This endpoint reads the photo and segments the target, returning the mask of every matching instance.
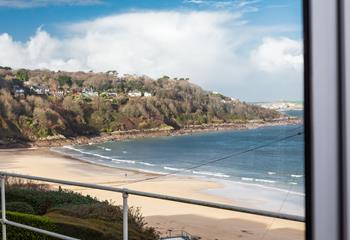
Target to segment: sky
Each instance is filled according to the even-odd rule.
[[[7,66],[17,69],[19,68],[103,72],[110,70],[116,70],[121,74],[147,75],[155,79],[165,75],[179,78],[183,77],[207,90],[220,92],[226,95],[250,102],[285,100],[303,100],[303,92],[302,0],[132,0],[0,0],[0,66]]]

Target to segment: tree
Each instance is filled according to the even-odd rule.
[[[58,80],[60,87],[64,87],[62,86],[67,85],[70,87],[72,86],[73,82],[71,77],[70,76],[62,75],[64,76],[59,76],[57,80]]]
[[[18,70],[16,74],[16,78],[24,82],[29,80],[29,76],[28,71],[29,70],[21,69],[19,70]]]

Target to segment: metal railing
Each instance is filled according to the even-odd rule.
[[[86,188],[102,190],[113,192],[121,193],[123,200],[123,240],[128,240],[128,196],[131,195],[176,202],[195,205],[219,209],[263,216],[300,222],[304,222],[305,218],[301,216],[292,215],[281,213],[266,211],[223,204],[204,201],[185,198],[153,193],[133,190],[125,188],[120,188],[86,183],[55,179],[34,176],[12,173],[0,172],[1,188],[1,220],[0,220],[2,227],[2,240],[7,240],[6,227],[7,225],[25,229],[57,238],[65,240],[78,240],[78,239],[56,233],[33,227],[7,220],[6,215],[5,183],[7,177],[12,177],[30,180],[40,181],[65,185],[82,187]]]

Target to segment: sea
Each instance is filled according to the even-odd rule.
[[[52,150],[92,163],[107,165],[111,167],[130,169],[161,174],[165,176],[172,175],[189,176],[218,182],[222,184],[223,188],[208,189],[202,190],[207,193],[225,198],[232,201],[235,205],[239,206],[303,216],[305,207],[304,166],[304,127],[300,125],[272,126],[254,129],[200,133],[190,135],[157,137],[107,142],[99,144],[92,144],[80,146],[66,146],[52,149]],[[303,111],[287,111],[283,113],[303,118]]]

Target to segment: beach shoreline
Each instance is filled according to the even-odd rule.
[[[147,179],[153,180],[156,179],[158,180],[167,177],[171,177],[177,179],[189,179],[201,181],[207,181],[217,183],[216,187],[212,189],[201,189],[203,193],[218,197],[228,202],[236,201],[236,205],[242,207],[256,208],[257,205],[259,206],[261,210],[272,211],[278,211],[292,215],[304,216],[304,208],[299,206],[304,204],[305,198],[305,194],[301,192],[293,191],[293,188],[286,189],[270,186],[262,185],[258,183],[253,183],[241,181],[236,181],[198,175],[189,175],[181,174],[176,172],[172,173],[163,173],[141,169],[113,166],[96,161],[91,161],[72,156],[64,152],[54,151],[50,149],[52,153],[75,161],[79,161],[85,163],[113,169],[117,169],[121,171],[129,171],[135,173],[148,175]],[[254,191],[263,191],[265,194],[265,201],[260,203],[260,204],[248,204],[254,197]],[[293,199],[299,203],[297,205],[289,204],[284,194],[288,194],[289,198]],[[237,196],[234,192],[244,193],[246,196],[245,200],[238,200]],[[284,202],[283,207],[279,207],[279,202]],[[132,186],[135,182],[131,181],[127,184]],[[139,180],[135,180],[136,184]]]
[[[47,177],[99,184],[116,187],[128,187],[132,189],[208,201],[229,204],[236,204],[232,200],[206,193],[206,190],[223,188],[222,184],[213,181],[181,176],[174,176],[161,178],[144,182],[139,182],[128,186],[124,184],[156,175],[137,171],[113,168],[86,162],[52,152],[48,148],[28,149],[19,150],[9,149],[0,151],[0,167],[3,171]],[[274,219],[253,215],[214,209],[140,197],[130,196],[130,206],[140,207],[141,211],[149,225],[154,227],[164,235],[169,229],[176,230],[185,230],[192,234],[200,236],[204,239],[232,239],[232,236],[245,236],[245,239],[257,239],[268,230],[268,235],[266,239],[304,239],[304,224],[290,221]],[[117,204],[121,204],[122,200],[120,194],[76,187],[63,187],[67,189],[97,197],[102,200],[110,200]],[[208,226],[213,228],[213,232],[207,233]],[[286,234],[291,237],[285,238]]]
[[[129,139],[135,139],[151,137],[172,136],[188,135],[192,134],[212,132],[241,130],[254,129],[266,127],[293,125],[302,124],[303,120],[295,118],[284,119],[271,121],[252,121],[245,123],[230,123],[212,124],[192,125],[186,126],[178,130],[160,129],[137,130],[119,131],[108,133],[102,133],[98,135],[90,136],[80,136],[68,138],[61,136],[56,136],[24,142],[25,141],[14,142],[8,143],[0,142],[0,149],[19,148],[48,147],[59,147],[67,145],[80,145],[95,144],[110,141],[117,141]]]

